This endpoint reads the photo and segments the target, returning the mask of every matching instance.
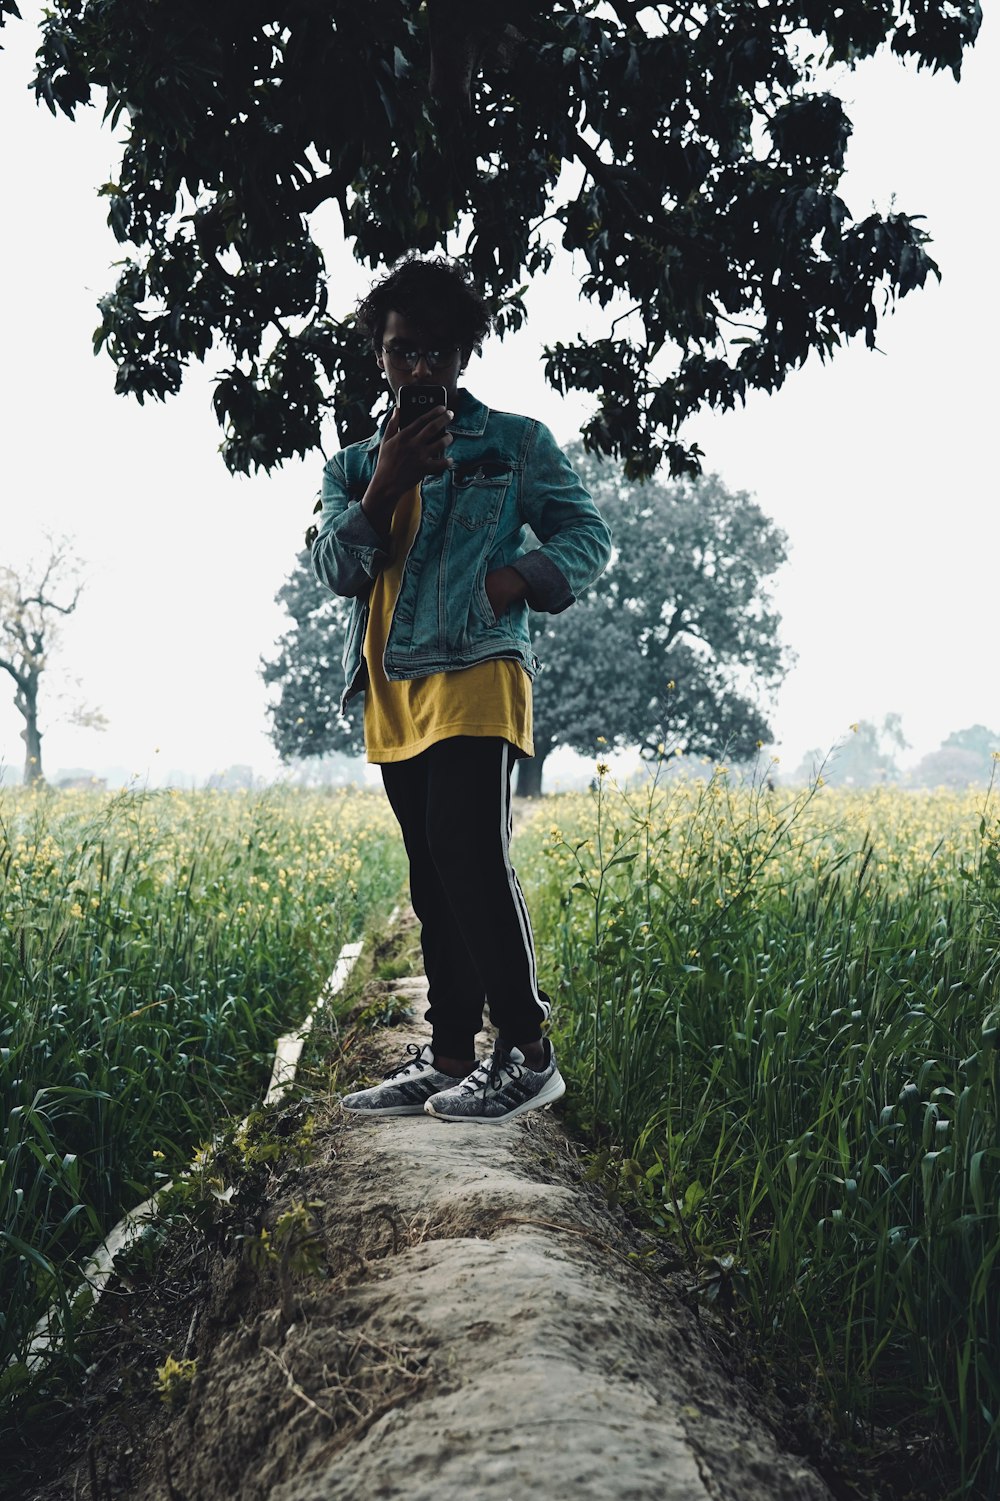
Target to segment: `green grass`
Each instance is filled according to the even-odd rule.
[[[766,787],[734,788],[723,770],[704,783],[679,783],[632,795],[601,781],[595,798],[550,800],[521,839],[518,857],[548,973],[561,976],[557,1028],[560,1056],[573,1076],[574,1115],[653,1227],[677,1240],[705,1299],[717,1300],[743,1326],[781,1390],[818,1408],[843,1442],[874,1450],[885,1428],[916,1444],[930,1495],[988,1495],[1000,1490],[1000,874],[997,816],[972,798],[770,792]]]
[[[0,798],[0,1252],[0,1394],[24,1381],[23,1357],[35,1322],[55,1302],[70,1356],[77,1322],[70,1303],[79,1264],[123,1213],[179,1168],[226,1117],[245,1113],[265,1092],[276,1037],[295,1025],[317,997],[343,943],[359,934],[367,916],[390,908],[402,882],[403,866],[395,827],[383,799],[356,793],[325,795],[275,791],[262,796],[153,793],[57,795],[43,791]]]
[[[547,987],[556,994],[559,1059],[572,1078],[569,1106],[605,1168],[655,1231],[680,1246],[700,1295],[740,1327],[781,1392],[811,1407],[863,1464],[890,1442],[910,1445],[913,1495],[967,1497],[1000,1493],[1000,829],[993,806],[971,795],[773,791],[735,786],[720,769],[708,779],[628,792],[599,777],[597,795],[544,799],[518,836],[517,866],[528,895]],[[0,1391],[17,1386],[32,1325],[52,1300],[60,1308],[70,1351],[77,1320],[70,1302],[80,1259],[128,1206],[177,1169],[228,1114],[244,1114],[262,1094],[275,1036],[296,1023],[319,990],[343,942],[375,927],[397,898],[405,872],[398,832],[382,797],[280,793],[263,796],[133,794],[117,798],[15,794],[0,801],[0,1091],[4,1109],[0,1158]],[[375,966],[392,975],[403,961],[387,949]]]

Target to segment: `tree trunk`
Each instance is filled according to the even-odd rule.
[[[542,793],[542,772],[547,753],[518,760],[515,795],[519,797],[540,797]]]
[[[24,786],[31,786],[44,780],[42,770],[41,743],[42,737],[38,727],[37,708],[37,685],[29,684],[27,690],[19,689],[15,701],[25,720],[25,725],[20,734],[25,745]]]

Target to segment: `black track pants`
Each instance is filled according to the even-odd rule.
[[[539,1039],[551,1000],[538,986],[533,937],[524,897],[510,860],[512,746],[500,738],[457,736],[440,741],[413,758],[380,766],[385,789],[402,831],[409,862],[411,901],[421,926],[421,940],[430,1004],[427,1015],[437,1056],[473,1058],[475,1037],[483,1025],[483,1003],[488,1000],[491,1018],[505,1044],[521,1046]]]

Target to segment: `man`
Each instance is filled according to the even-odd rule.
[[[354,602],[344,655],[346,682],[341,708],[363,691],[366,754],[380,770],[408,852],[412,906],[420,922],[432,1041],[408,1054],[380,1085],[346,1096],[343,1108],[372,1116],[426,1112],[440,1119],[495,1123],[550,1103],[566,1091],[544,1031],[552,1004],[539,985],[527,906],[510,859],[512,761],[532,754],[531,679],[537,668],[528,627],[528,608],[557,614],[602,572],[610,556],[610,532],[547,428],[529,418],[489,410],[458,382],[491,326],[487,306],[458,262],[409,256],[372,289],[357,311],[395,400],[407,384],[441,385],[447,399],[401,429],[398,404],[374,437],[337,453],[324,468],[322,521],[311,551],[317,579]],[[484,999],[499,1036],[491,1058],[476,1066],[475,1038],[482,1026]],[[526,550],[526,526],[542,545]]]

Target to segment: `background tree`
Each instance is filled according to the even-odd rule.
[[[925,755],[911,773],[910,781],[914,786],[929,787],[945,786],[959,788],[975,785],[985,786],[996,771],[995,759],[1000,753],[1000,735],[980,723],[948,735],[938,749]]]
[[[339,702],[343,687],[342,655],[352,601],[334,595],[314,578],[308,549],[298,555],[296,569],[275,597],[291,617],[292,625],[279,640],[274,658],[261,658],[261,675],[265,684],[279,689],[268,708],[270,738],[283,762],[322,757],[334,752],[360,754],[364,748],[361,699],[353,700],[351,719],[340,718]]]
[[[771,734],[762,705],[787,671],[788,656],[778,639],[779,617],[773,609],[767,583],[785,558],[786,538],[745,492],[729,492],[717,477],[638,487],[625,485],[611,468],[577,449],[570,456],[611,526],[615,552],[611,564],[595,585],[564,614],[532,616],[532,629],[543,667],[534,684],[534,759],[518,762],[517,793],[538,795],[545,758],[560,744],[593,755],[602,737],[609,748],[639,747],[652,752],[661,741],[683,742],[686,752],[747,758]]]
[[[545,758],[559,744],[590,755],[602,736],[609,747],[654,746],[667,738],[682,739],[688,751],[748,756],[770,732],[760,703],[784,675],[787,657],[777,638],[778,618],[771,605],[766,583],[785,557],[785,537],[746,494],[729,492],[717,478],[636,487],[578,447],[570,455],[612,527],[615,551],[611,566],[589,592],[559,616],[533,615],[531,629],[544,665],[534,688],[534,759],[519,761],[516,789],[521,796],[540,793]],[[349,722],[340,720],[337,707],[342,686],[341,656],[349,605],[314,581],[308,552],[301,553],[295,573],[277,595],[293,619],[272,660],[262,662],[263,680],[280,691],[270,710],[272,740],[282,760],[364,749],[359,699]]]
[[[318,445],[322,414],[331,408],[342,442],[368,435],[380,388],[372,358],[343,308],[332,308],[313,216],[333,204],[356,258],[373,268],[409,249],[460,248],[491,296],[503,331],[523,322],[525,284],[551,262],[555,241],[578,256],[581,296],[607,311],[604,335],[549,349],[546,370],[554,386],[593,392],[596,406],[583,431],[588,449],[623,456],[629,477],[651,474],[665,458],[672,475],[698,472],[699,450],[679,438],[686,417],[704,405],[730,408],[752,388],[774,391],[813,350],[823,359],[856,334],[875,345],[878,308],[937,274],[914,216],[901,212],[855,218],[837,191],[852,126],[840,99],[823,86],[830,66],[853,67],[886,45],[919,68],[959,70],[982,20],[978,0],[682,0],[660,5],[570,0],[535,6],[526,0],[327,0],[320,4],[185,0],[150,7],[127,0],[54,0],[45,11],[34,86],[38,99],[70,116],[97,97],[126,138],[118,174],[102,188],[114,237],[132,248],[101,308],[95,343],[115,361],[117,391],[161,399],[179,389],[186,366],[223,347],[230,358],[214,392],[226,463],[235,472],[272,466]],[[18,13],[13,0],[0,0],[0,19]]]
[[[9,566],[0,567],[0,667],[14,680],[14,704],[24,721],[21,737],[25,743],[24,783],[29,786],[43,780],[39,700],[41,679],[59,639],[59,621],[74,612],[84,586],[78,577],[80,565],[67,541],[48,539],[48,557],[43,563],[20,572]],[[68,713],[71,722],[88,728],[104,729],[107,722],[100,711],[77,702]]]
[[[287,785],[309,789],[345,787],[355,785],[364,785],[366,779],[363,766],[359,762],[357,753],[331,752],[322,756],[309,758],[297,757],[288,762],[286,771],[282,779]]]
[[[851,726],[851,733],[828,754],[816,748],[807,752],[791,780],[795,782],[810,782],[822,770],[824,781],[831,785],[865,787],[899,781],[901,775],[897,756],[909,747],[902,730],[901,716],[897,713],[888,713],[880,726],[870,720],[862,720]]]

